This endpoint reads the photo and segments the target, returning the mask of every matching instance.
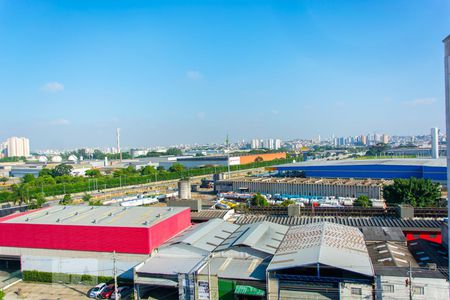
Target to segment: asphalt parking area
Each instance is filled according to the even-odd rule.
[[[5,290],[5,300],[27,299],[38,300],[68,300],[89,299],[86,295],[88,291],[92,288],[91,286],[81,285],[52,284],[39,283],[20,282],[16,284]]]

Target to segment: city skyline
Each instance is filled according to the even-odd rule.
[[[412,135],[418,132],[429,133],[429,127],[444,129],[444,103],[441,41],[450,25],[450,19],[446,18],[450,6],[449,2],[413,3],[408,1],[367,3],[353,1],[349,3],[293,2],[286,3],[262,2],[257,5],[247,2],[232,8],[222,3],[199,2],[188,6],[176,1],[164,4],[135,1],[90,4],[68,1],[60,5],[49,2],[29,2],[3,1],[0,5],[0,31],[1,53],[0,87],[4,114],[0,134],[1,140],[11,136],[25,136],[32,140],[32,149],[53,148],[75,148],[87,145],[112,146],[115,142],[114,129],[120,127],[123,133],[122,145],[165,145],[218,142],[225,138],[227,132],[236,140],[249,139],[254,136],[275,137],[286,140],[298,137],[312,138],[333,131],[336,136],[359,135],[362,127],[367,132],[384,132],[390,135]]]

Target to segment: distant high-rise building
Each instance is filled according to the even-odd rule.
[[[275,143],[274,139],[270,138],[271,139],[267,139],[267,143],[266,148],[273,150],[275,147]]]
[[[367,145],[367,138],[364,134],[360,136],[360,141],[362,145]]]
[[[382,137],[382,143],[387,144],[389,143],[389,136],[387,134],[383,134]]]
[[[277,150],[281,148],[281,143],[282,143],[280,139],[275,139],[275,148],[273,149]]]
[[[28,157],[30,156],[30,152],[29,139],[28,139],[24,137],[9,137],[6,142],[7,146],[7,150],[6,150],[8,158],[9,157]]]
[[[439,133],[438,128],[431,128],[431,155],[433,159],[435,159],[439,158]]]
[[[258,139],[252,139],[251,142],[251,149],[259,149],[260,147],[260,140]]]

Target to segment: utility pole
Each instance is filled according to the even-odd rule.
[[[444,46],[444,54],[445,76],[445,93],[446,115],[446,131],[447,141],[449,141],[450,135],[450,35],[443,40]],[[450,154],[447,150],[447,187],[450,182],[450,170],[449,166],[450,160]],[[448,212],[450,215],[450,207],[448,204]],[[450,228],[449,223],[447,220],[447,228]],[[450,235],[448,235],[448,242],[450,242]],[[450,267],[450,259],[448,262]],[[450,278],[450,271],[449,273],[449,280]],[[447,199],[448,201],[448,196]]]
[[[117,277],[116,259],[115,251],[113,251],[113,269],[114,285],[114,289],[115,299],[118,299],[118,294]]]
[[[412,268],[410,260],[409,262],[409,273],[408,271],[409,275],[408,283],[409,291],[409,299],[412,300],[413,298],[412,281]]]
[[[228,149],[227,154],[228,154],[227,159],[228,175],[228,179],[230,179],[231,178],[230,173],[230,154],[229,139],[228,132],[227,134],[226,141],[227,151]]]

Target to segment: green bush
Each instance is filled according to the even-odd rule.
[[[0,290],[0,300],[3,300],[5,295],[4,291]]]
[[[92,285],[96,284],[100,282],[111,282],[114,278],[107,276],[94,276],[86,274],[81,275],[79,274],[54,273],[48,272],[42,272],[34,270],[28,270],[22,272],[22,277],[24,281],[33,282],[39,282],[50,283],[55,282],[69,284],[76,284],[81,283],[85,284]]]

